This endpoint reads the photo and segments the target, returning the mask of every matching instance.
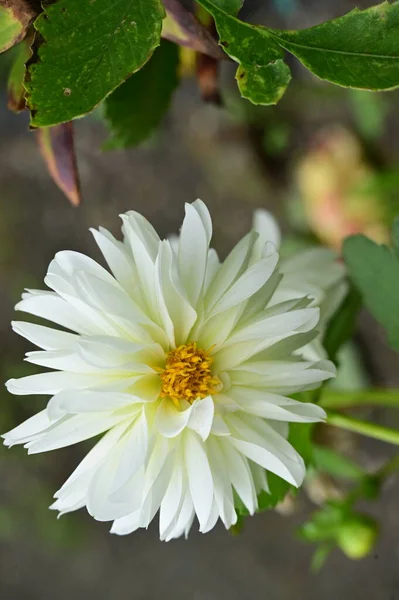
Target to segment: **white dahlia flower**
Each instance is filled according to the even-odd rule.
[[[305,473],[304,461],[287,440],[289,422],[313,423],[325,419],[325,412],[318,406],[293,400],[290,394],[315,388],[334,375],[334,366],[326,360],[304,360],[300,350],[316,336],[320,310],[301,288],[307,274],[297,272],[287,283],[278,270],[277,239],[251,231],[236,246],[223,263],[209,246],[213,230],[210,215],[201,200],[186,206],[186,214],[178,241],[161,240],[149,222],[135,211],[122,215],[124,240],[120,243],[105,229],[92,232],[112,273],[87,257],[75,252],[59,252],[51,263],[44,283],[54,291],[27,291],[16,309],[50,320],[67,331],[24,322],[13,322],[13,329],[42,349],[26,354],[29,362],[55,370],[7,382],[7,388],[13,394],[47,394],[51,397],[45,409],[5,435],[5,445],[24,444],[29,453],[47,452],[104,434],[57,493],[53,508],[63,513],[85,507],[96,520],[113,522],[111,531],[122,535],[148,525],[159,511],[160,539],[168,540],[188,533],[196,516],[202,533],[212,529],[220,517],[227,529],[236,522],[235,497],[239,497],[251,515],[257,508],[257,494],[268,489],[267,472],[274,473],[295,486],[301,486]]]

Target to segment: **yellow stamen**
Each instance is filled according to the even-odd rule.
[[[196,343],[190,343],[192,344],[182,345],[168,353],[165,368],[160,374],[162,382],[161,398],[167,397],[171,399],[177,407],[180,407],[180,400],[185,400],[191,404],[197,399],[202,399],[213,393],[217,393],[217,389],[220,385],[220,380],[212,375],[211,368],[213,360],[210,354],[212,348],[206,351],[198,348]]]

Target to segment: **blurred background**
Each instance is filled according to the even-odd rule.
[[[392,217],[399,212],[399,143],[398,92],[375,94],[346,90],[318,81],[292,60],[293,79],[283,100],[276,108],[257,108],[237,97],[231,65],[223,65],[221,79],[224,108],[202,102],[195,78],[187,77],[175,96],[169,113],[156,137],[138,149],[103,153],[100,149],[106,135],[101,118],[91,117],[76,123],[76,141],[84,204],[74,209],[52,182],[39,153],[34,133],[28,131],[28,115],[14,115],[6,109],[6,81],[11,52],[0,57],[0,358],[1,381],[40,371],[21,359],[30,346],[10,331],[13,308],[24,287],[41,288],[47,266],[56,251],[70,248],[101,259],[87,228],[103,225],[117,235],[120,228],[118,214],[132,208],[144,214],[164,236],[177,230],[184,214],[184,202],[202,198],[210,208],[214,222],[214,244],[223,257],[249,228],[255,207],[269,208],[280,220],[288,238],[283,251],[288,253],[318,240],[339,251],[343,237],[360,230],[377,241],[388,241]],[[23,448],[0,449],[0,597],[5,600],[116,599],[150,600],[164,597],[179,600],[210,600],[253,598],[311,600],[399,600],[399,483],[390,481],[379,500],[366,508],[381,521],[381,536],[372,554],[355,564],[337,550],[317,575],[308,570],[313,549],[295,537],[295,528],[305,520],[332,482],[312,481],[295,502],[248,519],[241,534],[234,536],[219,526],[205,537],[193,531],[188,541],[158,542],[157,525],[124,538],[109,535],[107,523],[96,523],[83,511],[58,519],[48,508],[54,494],[91,444],[27,458]],[[368,314],[362,313],[353,345],[346,348],[338,384],[345,388],[399,387],[398,357],[385,343],[384,334]],[[249,21],[285,28],[310,26],[353,9],[354,0],[247,0],[244,13]],[[0,431],[6,431],[44,406],[45,398],[9,396],[5,390],[1,392]],[[391,454],[388,446],[333,432],[335,442],[373,470]],[[377,422],[398,428],[399,420],[395,413],[376,408],[365,415]],[[360,8],[375,2],[356,2]]]

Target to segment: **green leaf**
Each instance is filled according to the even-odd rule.
[[[219,8],[226,12],[226,13],[235,14],[239,11],[243,4],[244,0],[213,0],[213,3]]]
[[[27,0],[0,0],[0,53],[5,51],[19,42],[24,38],[31,23],[36,14],[31,5]]]
[[[343,248],[343,255],[352,280],[360,292],[367,308],[376,319],[386,330],[389,343],[394,349],[399,350],[399,259],[389,248],[383,245],[378,245],[361,234],[346,239]]]
[[[327,543],[328,544],[323,544],[318,547],[315,551],[312,557],[311,562],[311,569],[312,573],[318,573],[326,561],[334,546],[333,544]]]
[[[105,148],[118,148],[136,145],[148,138],[159,125],[170,104],[172,95],[178,83],[178,77],[177,73],[179,61],[178,46],[164,40],[150,60],[141,70],[133,75],[108,97],[105,103],[105,115],[114,134],[112,138],[106,142]]]
[[[31,125],[37,127],[54,125],[87,114],[133,73],[144,65],[160,42],[160,38],[164,11],[161,0],[128,0],[113,2],[106,0],[61,0],[47,6],[34,24],[38,32],[38,43],[28,69],[27,102],[32,114]]]
[[[314,463],[317,469],[324,471],[334,477],[358,481],[364,478],[364,472],[362,468],[348,458],[327,447],[314,445],[313,449]]]
[[[229,14],[229,9],[234,0],[198,0],[199,4],[213,15],[220,38],[220,42],[228,55],[240,65],[236,76],[242,96],[254,103],[267,105],[277,103],[282,96],[290,80],[290,70],[283,60],[285,50],[297,57],[306,67],[319,77],[341,86],[367,90],[390,90],[399,86],[399,1],[391,4],[387,2],[362,11],[357,9],[341,17],[307,29],[296,31],[284,31],[246,24]]]
[[[270,31],[281,46],[293,54],[310,70],[319,77],[341,86],[369,90],[389,90],[399,86],[399,2],[383,3],[365,10],[356,9],[341,17],[308,29],[297,31]]]
[[[399,261],[399,216],[397,216],[394,220],[392,230],[392,240],[395,254]]]
[[[31,51],[26,39],[16,49],[17,53],[8,78],[8,108],[15,112],[20,112],[26,108],[24,83],[25,71],[25,65],[31,55]]]
[[[323,344],[330,359],[335,362],[337,358],[337,354],[340,349],[352,336],[355,329],[357,318],[362,304],[360,295],[356,289],[352,286],[343,302],[331,320],[326,331]]]
[[[198,0],[199,4],[211,13],[214,18],[220,38],[220,43],[228,55],[240,65],[235,76],[242,96],[248,99],[255,104],[271,105],[277,103],[284,93],[291,78],[290,70],[283,60],[284,52],[275,39],[269,33],[268,29],[254,26],[243,22],[230,15],[217,6],[216,1],[206,0]]]

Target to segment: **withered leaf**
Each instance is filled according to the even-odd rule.
[[[59,125],[38,129],[37,133],[39,146],[43,157],[45,161],[50,174],[54,181],[67,197],[74,206],[80,205],[81,201],[80,183],[77,165],[74,142],[74,134],[72,121]]]

